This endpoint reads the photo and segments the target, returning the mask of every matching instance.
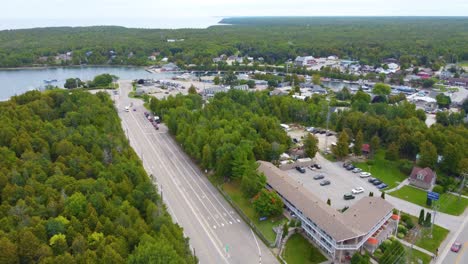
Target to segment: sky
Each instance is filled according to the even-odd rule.
[[[106,24],[111,21],[115,24],[127,24],[134,20],[167,19],[203,17],[259,16],[468,16],[468,0],[328,0],[202,0],[56,0],[2,0],[0,14],[0,28],[6,27],[1,21],[22,21],[27,24],[32,24],[36,21],[73,21],[78,24],[82,22],[88,24],[94,21]]]

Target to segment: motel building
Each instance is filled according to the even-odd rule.
[[[348,262],[354,253],[364,249],[372,253],[377,249],[377,247],[393,233],[398,225],[399,216],[393,214],[393,207],[391,204],[380,197],[371,197],[367,196],[362,198],[342,213],[321,200],[308,190],[288,176],[286,172],[279,169],[271,163],[263,161],[258,161],[259,165],[258,171],[263,173],[267,179],[267,185],[268,189],[276,191],[282,199],[286,208],[290,213],[294,213],[301,222],[301,226],[306,236],[312,241],[336,263]]]

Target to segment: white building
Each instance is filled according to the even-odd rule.
[[[258,170],[266,175],[267,181],[267,188],[276,191],[283,201],[288,211],[295,214],[307,236],[313,241],[337,263],[341,263],[345,256],[351,256],[357,251],[364,247],[371,251],[375,250],[381,242],[388,238],[396,227],[399,217],[393,214],[393,207],[390,203],[379,197],[363,197],[343,213],[336,210],[315,196],[312,192],[305,188],[299,183],[295,181],[284,172],[269,162],[262,161],[258,161],[259,165]]]

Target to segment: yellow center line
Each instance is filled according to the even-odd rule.
[[[465,242],[462,247],[461,251],[459,252],[455,262],[455,264],[458,264],[459,263],[460,259],[463,255],[464,252],[467,248],[468,244],[468,242]]]

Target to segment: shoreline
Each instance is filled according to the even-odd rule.
[[[124,65],[68,65],[62,66],[58,65],[60,66],[30,66],[12,67],[4,68],[0,67],[0,71],[5,71],[26,70],[40,70],[49,69],[70,68],[106,68],[104,67],[111,68],[123,68],[121,67],[130,68],[140,68],[145,69],[147,66]]]

